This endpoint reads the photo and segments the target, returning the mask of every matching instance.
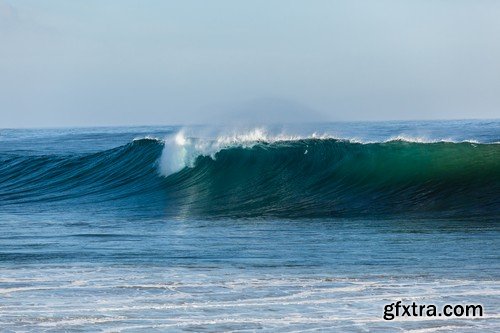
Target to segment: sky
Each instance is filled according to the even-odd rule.
[[[500,1],[494,0],[340,0],[310,1],[276,0],[228,1],[80,0],[0,0],[0,127],[41,127],[196,124],[238,119],[276,122],[490,118],[500,118]]]

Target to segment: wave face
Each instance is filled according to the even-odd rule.
[[[112,210],[155,210],[171,216],[216,217],[320,217],[409,215],[456,216],[500,216],[500,144],[455,143],[447,142],[425,143],[398,141],[361,144],[348,141],[321,138],[269,140],[218,146],[199,142],[188,146],[181,136],[173,140],[139,139],[121,147],[92,154],[30,156],[11,154],[0,154],[0,206],[13,208],[33,204],[49,207],[63,203],[72,207],[85,204]]]

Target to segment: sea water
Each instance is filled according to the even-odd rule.
[[[474,121],[343,123],[235,127],[191,126],[55,129],[0,129],[0,328],[4,331],[67,332],[259,331],[278,332],[311,331],[365,332],[413,331],[496,332],[500,329],[500,225],[500,120]],[[485,311],[483,317],[402,317],[384,320],[384,305],[397,302],[427,304],[481,304]]]

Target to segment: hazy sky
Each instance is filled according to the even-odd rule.
[[[275,0],[229,1],[61,0],[0,0],[0,127],[123,125],[201,123],[246,114],[245,119],[272,115],[269,120],[368,120],[458,118],[500,118],[500,0],[449,0],[285,1]]]

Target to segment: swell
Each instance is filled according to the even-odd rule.
[[[80,202],[95,202],[106,201],[138,195],[142,195],[143,191],[157,187],[156,165],[158,157],[162,150],[162,144],[155,140],[147,139],[134,141],[124,146],[94,154],[27,156],[11,154],[1,156],[0,177],[0,203],[5,204],[22,204],[39,202],[43,203],[68,200],[76,200]]]
[[[40,156],[2,155],[0,170],[0,206],[20,206],[32,204],[62,204],[70,207],[86,204],[120,210],[160,211],[164,214],[175,216],[218,217],[251,217],[266,216],[289,217],[317,217],[381,215],[484,216],[500,215],[500,144],[452,143],[422,143],[399,141],[363,144],[331,139],[286,140],[273,142],[254,141],[251,145],[231,145],[206,153],[182,150],[181,160],[170,143],[150,139],[140,139],[121,147],[95,154],[63,156]],[[173,161],[180,171],[169,169],[169,173],[164,173],[164,164]],[[187,155],[192,155],[192,161],[183,165]]]

